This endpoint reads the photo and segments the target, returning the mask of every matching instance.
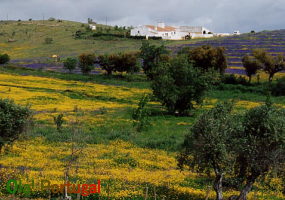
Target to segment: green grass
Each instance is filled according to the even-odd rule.
[[[84,52],[99,54],[117,52],[134,51],[139,50],[142,41],[133,39],[117,39],[115,38],[111,40],[86,39],[74,39],[74,33],[78,30],[85,31],[86,24],[77,22],[67,21],[58,22],[56,21],[23,21],[19,22],[15,21],[3,22],[0,22],[0,53],[7,53],[14,59],[44,57],[49,57],[53,55],[67,56],[71,55],[76,56]],[[172,46],[176,44],[184,44],[193,42],[194,40],[188,41],[150,41],[157,45],[164,44],[167,46]],[[53,42],[50,44],[45,44],[45,38],[52,38]],[[110,29],[114,31],[114,27],[107,27],[103,25],[97,25],[98,27]],[[15,42],[8,42],[9,39]]]
[[[191,126],[196,119],[206,108],[200,107],[193,111],[193,116],[187,117],[177,117],[168,114],[162,106],[156,105],[149,105],[152,112],[150,119],[152,125],[148,130],[137,133],[132,125],[133,124],[125,121],[131,119],[132,108],[128,108],[118,109],[113,112],[102,112],[106,120],[103,126],[90,126],[86,125],[83,130],[86,133],[89,143],[105,143],[111,140],[120,139],[130,141],[142,147],[163,149],[169,151],[177,151],[184,138],[184,135],[188,133]],[[75,74],[68,74],[56,72],[50,72],[13,67],[5,66],[0,68],[0,73],[11,73],[19,75],[31,75],[55,78],[64,80],[89,82],[102,84],[119,85],[136,88],[150,88],[150,84],[144,75],[133,75],[130,81],[128,76],[115,76],[109,77],[105,75],[89,75],[87,76]],[[246,101],[264,103],[267,97],[264,93],[265,83],[259,85],[257,84],[252,86],[234,85],[229,84],[221,88],[215,87],[206,94],[207,99],[216,99],[219,101],[224,101],[233,99],[237,101],[243,100]],[[61,133],[57,132],[55,126],[51,126],[43,121],[38,124],[32,134],[34,136],[43,136],[52,141],[65,141],[69,139],[70,135],[70,128],[65,128]],[[107,99],[103,96],[96,96],[86,97],[85,93],[69,91],[63,91],[63,94],[76,99],[82,99],[89,98],[97,100],[116,101],[133,105],[134,99],[124,99],[123,101],[118,99]],[[285,105],[285,97],[272,97],[272,102]],[[238,108],[237,112],[244,112],[247,108]],[[94,115],[100,114],[99,111],[94,111]],[[212,103],[205,102],[204,105],[212,105]],[[77,112],[79,116],[84,113]],[[57,91],[47,91],[50,92],[59,92]],[[34,89],[38,91],[39,87]]]

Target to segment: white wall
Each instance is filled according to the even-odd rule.
[[[148,27],[144,26],[139,26],[137,27],[133,28],[135,29],[131,29],[131,31],[130,35],[133,36],[156,36],[156,34],[150,31]]]
[[[151,29],[146,26],[138,26],[131,30],[131,36],[141,36],[154,37],[152,36],[158,37],[162,37],[162,39],[169,40],[183,40],[185,37],[186,36],[190,34],[188,32],[182,32],[178,30],[178,31],[160,32]],[[214,36],[213,34],[205,34],[201,33],[202,34],[192,33],[191,36],[193,38],[210,38]],[[204,28],[203,30],[204,30],[208,33],[209,31],[209,30]]]

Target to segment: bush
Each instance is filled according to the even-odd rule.
[[[254,49],[253,51],[253,55],[260,63],[264,72],[266,72],[268,75],[268,81],[271,82],[272,82],[275,75],[277,73],[284,70],[285,68],[285,57],[284,55],[280,55],[274,56],[270,54],[263,49]]]
[[[146,39],[146,36],[129,36],[128,38],[140,40]]]
[[[102,69],[106,71],[108,75],[113,75],[111,74],[115,71],[115,67],[114,64],[110,61],[113,59],[109,58],[112,56],[110,55],[104,54],[106,55],[102,55],[98,56],[97,61],[97,62],[101,67]]]
[[[276,83],[272,84],[271,91],[272,95],[277,96],[285,96],[285,79],[284,77],[282,78],[277,80]]]
[[[61,132],[63,123],[64,123],[63,114],[59,114],[58,116],[53,116],[54,122],[56,126],[58,131]]]
[[[138,57],[138,53],[122,53],[112,58],[116,58],[113,60],[114,66],[116,71],[119,72],[124,73],[122,72],[133,73],[137,72],[141,69],[140,68],[137,61]]]
[[[132,73],[137,72],[141,69],[140,68],[137,61],[138,59],[138,53],[118,53],[120,54],[103,55],[99,56],[97,60],[97,62],[101,67],[102,69],[106,71],[108,75],[110,75],[114,72],[119,72],[124,73],[122,72]]]
[[[74,35],[75,40],[76,39],[80,39],[82,37],[83,33],[81,30],[77,30]],[[84,24],[83,23],[83,25],[84,25]]]
[[[232,84],[236,85],[240,84],[241,85],[248,85],[248,83],[246,79],[242,76],[238,76],[238,78],[236,75],[232,74],[225,74],[222,78],[222,83],[228,84]]]
[[[45,38],[45,44],[51,44],[53,42],[53,38]]]
[[[9,62],[10,60],[10,58],[8,54],[0,54],[0,64],[5,64]]]
[[[208,88],[208,83],[214,78],[209,76],[209,74],[201,71],[200,69],[193,67],[192,63],[188,63],[188,59],[185,55],[181,55],[174,58],[169,62],[163,62],[158,65],[153,73],[154,78],[153,79],[152,87],[154,96],[165,106],[171,114],[188,115],[190,110],[194,108],[194,102],[197,104],[201,103],[203,99],[205,93]]]
[[[152,36],[148,37],[149,40],[162,40],[162,37]]]
[[[3,146],[3,145],[7,143],[11,143],[17,139],[21,133],[23,133],[28,123],[31,116],[31,110],[27,107],[23,107],[19,105],[16,105],[12,100],[6,99],[0,99],[0,151]]]
[[[89,74],[92,70],[94,67],[95,59],[95,55],[91,54],[81,54],[79,57],[79,66],[83,74]]]
[[[150,112],[146,107],[149,101],[149,97],[148,95],[144,95],[140,100],[139,105],[138,103],[138,108],[137,108],[133,110],[132,119],[135,120],[133,125],[139,133],[140,132],[144,130],[147,130],[151,124],[148,116],[150,115]]]
[[[164,61],[168,61],[169,59],[168,55],[169,53],[165,47],[166,46],[161,46],[149,45],[151,44],[147,41],[143,42],[141,47],[140,50],[141,50],[140,57],[142,58],[143,62],[143,68],[144,72],[151,81],[153,78],[153,71],[157,66],[160,62]]]
[[[76,58],[68,58],[62,63],[64,64],[64,68],[70,71],[71,72],[76,68],[77,64],[77,62],[78,62]]]
[[[213,47],[209,45],[205,45],[203,46],[192,49],[190,49],[186,47],[187,49],[183,51],[182,49],[182,52],[187,54],[190,61],[194,62],[194,67],[200,68],[204,71],[208,71],[212,69],[216,70],[222,74],[224,73],[226,68],[227,68],[227,63],[224,51],[226,50],[222,47]]]
[[[246,73],[249,78],[249,83],[251,83],[251,80],[252,76],[257,74],[258,70],[262,68],[262,66],[260,62],[258,60],[251,56],[247,55],[245,55],[242,59],[243,67],[244,65],[245,71]]]

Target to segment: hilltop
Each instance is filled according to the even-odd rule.
[[[78,31],[84,32],[88,26],[88,24],[77,22],[61,20],[51,21],[47,20],[41,21],[4,21],[0,22],[0,53],[7,53],[11,56],[11,60],[18,59],[45,58],[55,54],[65,57],[66,56],[76,56],[84,52],[99,54],[109,53],[123,51],[131,51],[138,50],[141,45],[141,40],[121,38],[114,38],[110,40],[102,39],[75,39],[74,34]],[[100,24],[96,24],[98,30],[114,31],[116,27],[108,26]],[[45,38],[52,38],[52,44],[45,44]],[[180,43],[179,41],[174,42],[166,41],[165,44]],[[161,45],[162,41],[152,41]]]

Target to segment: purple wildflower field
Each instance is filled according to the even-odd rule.
[[[189,44],[180,45],[169,47],[169,49],[175,52],[184,47],[189,46],[194,48],[203,45],[209,45],[217,47],[225,47],[226,51],[225,52],[227,57],[228,67],[229,67],[226,71],[226,73],[241,74],[245,74],[241,59],[245,54],[251,54],[252,49],[259,48],[264,49],[269,52],[273,55],[277,55],[281,53],[285,53],[285,29],[283,30],[270,31],[266,31],[255,33],[243,34],[239,36],[233,36],[201,41],[195,43]],[[11,62],[20,66],[34,69],[38,69],[51,70],[61,72],[67,72],[67,70],[63,69],[63,65],[62,62],[54,62],[53,58],[45,57],[35,57],[37,58],[23,59],[19,59],[11,60]],[[95,69],[90,74],[98,74],[103,73],[99,66],[95,66]],[[73,73],[81,74],[80,69],[77,68]],[[73,54],[63,57],[73,56],[77,56]],[[234,67],[235,69],[231,68]]]
[[[285,29],[283,30],[270,31],[266,31],[255,33],[243,34],[239,36],[233,36],[215,39],[216,40],[209,40],[201,41],[191,44],[177,46],[171,49],[177,52],[180,49],[187,46],[193,47],[197,47],[203,45],[209,45],[217,47],[225,47],[226,51],[225,52],[227,57],[228,67],[229,67],[226,71],[226,73],[241,74],[245,74],[241,60],[243,56],[247,54],[251,54],[252,49],[259,48],[265,49],[268,52],[273,55],[277,55],[281,53],[285,53]],[[239,67],[242,69],[231,69],[231,67]]]

